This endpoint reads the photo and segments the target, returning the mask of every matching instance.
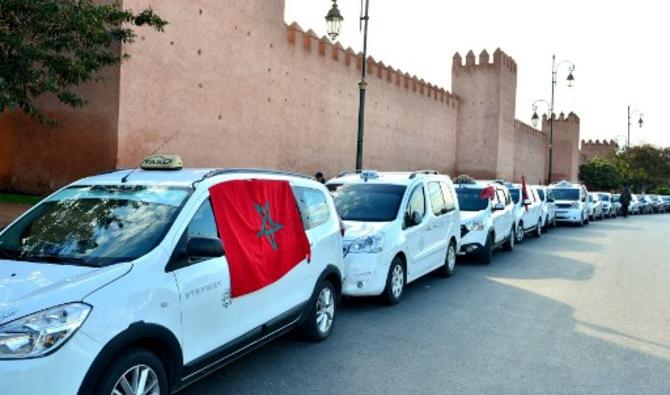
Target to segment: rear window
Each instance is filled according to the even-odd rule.
[[[483,189],[479,188],[457,188],[456,192],[459,204],[460,211],[481,211],[487,209],[489,203],[489,199],[481,199],[481,194]]]
[[[544,190],[540,189],[537,189],[536,191],[540,199],[540,200],[544,201],[545,199],[545,195]]]
[[[512,197],[512,199],[515,204],[519,202],[520,198],[520,189],[516,188],[510,188],[509,190]]]
[[[343,220],[369,222],[389,222],[395,220],[397,217],[400,205],[406,189],[406,187],[401,185],[377,184],[369,184],[330,185],[329,188],[332,192],[336,207],[338,213]]]

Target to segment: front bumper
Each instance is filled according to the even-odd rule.
[[[85,376],[94,359],[101,350],[102,346],[82,331],[78,331],[66,344],[52,354],[39,358],[15,360],[0,360],[0,394],[15,395],[59,394],[76,395]]]
[[[461,247],[459,253],[460,255],[464,255],[475,254],[485,247],[487,236],[487,231],[481,230],[483,231],[470,231],[461,238]]]
[[[558,209],[556,212],[556,221],[561,222],[578,223],[582,221],[582,211],[575,209]]]
[[[382,294],[386,285],[386,281],[390,265],[390,259],[385,259],[385,255],[380,253],[350,253],[344,258],[345,270],[345,276],[343,282],[343,295],[352,296],[374,296]]]

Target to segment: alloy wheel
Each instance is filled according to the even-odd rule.
[[[399,298],[402,293],[404,285],[404,274],[403,269],[401,265],[396,265],[393,269],[391,281],[392,286],[391,290],[394,297]]]
[[[158,378],[156,373],[153,369],[146,365],[136,365],[127,370],[118,380],[114,386],[111,395],[160,395],[160,387]]]
[[[319,331],[324,334],[328,332],[330,329],[334,320],[335,306],[334,296],[330,287],[324,287],[321,291],[317,300],[316,313],[316,321]]]
[[[455,247],[451,243],[447,254],[447,263],[449,272],[451,272],[454,270],[456,262],[456,256]]]

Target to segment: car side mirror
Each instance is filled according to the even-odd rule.
[[[505,209],[505,207],[504,203],[497,203],[493,206],[492,210],[495,211],[501,211]]]
[[[525,199],[523,202],[523,204],[527,206],[532,204],[531,200],[529,199]]]
[[[556,200],[552,197],[548,197],[547,200],[547,202],[552,203],[556,202],[554,201]]]
[[[186,247],[185,252],[188,257],[199,258],[216,258],[225,255],[224,249],[221,240],[217,238],[201,237],[195,237],[188,240]]]

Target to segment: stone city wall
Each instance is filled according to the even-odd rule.
[[[520,182],[523,175],[529,184],[543,184],[547,177],[547,171],[546,167],[547,159],[547,134],[528,125],[517,120],[514,122],[515,132],[514,178],[515,181]]]

